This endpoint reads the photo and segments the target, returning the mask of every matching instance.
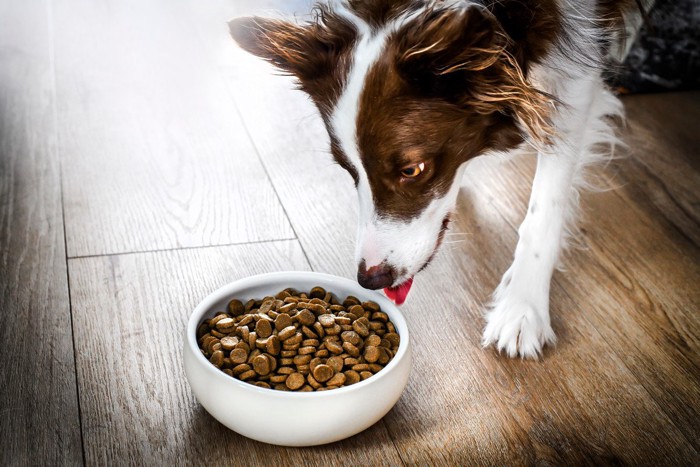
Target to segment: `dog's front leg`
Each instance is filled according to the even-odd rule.
[[[539,153],[537,168],[527,214],[519,229],[519,238],[513,263],[504,276],[494,295],[494,300],[491,310],[487,315],[487,324],[483,339],[484,345],[494,344],[510,356],[537,357],[543,345],[556,341],[550,324],[549,307],[549,293],[551,276],[556,265],[563,240],[565,221],[574,195],[572,181],[575,163],[568,154],[554,153]]]
[[[603,85],[599,78],[580,78],[559,83],[560,96],[567,103],[555,117],[557,136],[552,146],[539,153],[537,167],[527,214],[519,230],[519,240],[512,265],[504,275],[494,295],[492,306],[486,317],[487,323],[483,338],[484,345],[492,344],[509,355],[536,358],[544,345],[555,341],[555,336],[550,324],[549,299],[551,277],[572,226],[578,203],[578,188],[586,185],[582,172],[589,166],[608,158],[610,154],[596,149],[600,143],[613,147],[617,140],[607,117],[622,114],[621,104]]]

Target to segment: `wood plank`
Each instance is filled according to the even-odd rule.
[[[39,0],[0,1],[0,150],[0,366],[0,465],[82,465],[82,453],[69,302],[61,204],[60,171],[55,142],[56,129],[52,66],[50,2]]]
[[[580,307],[560,284],[554,284],[555,327],[562,341],[542,362],[523,362],[500,357],[479,347],[483,304],[509,264],[516,238],[514,226],[506,220],[491,199],[504,194],[504,189],[484,187],[479,191],[465,189],[461,199],[470,198],[471,205],[459,205],[460,219],[453,229],[470,232],[465,242],[453,244],[417,282],[405,310],[415,341],[414,374],[402,399],[385,420],[405,463],[534,463],[540,461],[575,464],[602,463],[649,463],[698,462],[698,453],[611,348],[597,329],[581,315],[562,312]],[[289,80],[267,76],[272,70],[241,55],[237,66],[225,69],[230,78],[231,88],[249,130],[314,269],[353,277],[355,270],[352,255],[356,210],[352,185],[347,175],[329,165],[330,156],[317,153],[327,142],[320,120],[301,94],[292,92]],[[323,212],[324,222],[309,222],[309,212]],[[473,176],[484,180],[492,171]]]
[[[69,0],[55,5],[57,86],[60,153],[67,155],[64,174],[67,245],[69,257],[294,238],[283,210],[249,140],[217,70],[205,60],[188,12],[182,3],[163,0],[150,2]]]
[[[700,163],[699,153],[700,143],[697,127],[700,122],[700,91],[654,95],[629,96],[623,100],[628,118],[625,139],[629,147],[629,156],[619,177],[626,182],[634,181],[625,187],[631,197],[641,204],[655,206],[656,215],[663,215],[681,232],[700,247]]]
[[[182,335],[191,312],[199,301],[215,289],[235,279],[258,273],[280,270],[308,270],[308,265],[297,241],[79,259],[70,260],[71,295],[75,318],[76,346],[87,463],[91,465],[107,465],[119,462],[141,465],[211,465],[235,463],[239,465],[338,465],[342,464],[369,465],[379,460],[389,466],[401,463],[383,424],[379,423],[351,439],[328,446],[301,450],[276,447],[249,440],[225,428],[208,415],[196,401],[185,380],[181,357]]]

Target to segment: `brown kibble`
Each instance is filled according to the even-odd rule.
[[[351,385],[356,383],[360,381],[361,379],[360,374],[357,372],[353,370],[349,370],[343,373],[346,376],[345,385]]]
[[[338,355],[336,354],[340,354],[343,352],[343,348],[339,342],[335,341],[326,341],[325,344],[327,349],[332,353]]]
[[[363,371],[359,373],[362,380],[364,380],[372,376],[373,374],[369,371]]]
[[[230,351],[234,349],[239,340],[237,337],[233,336],[227,336],[222,338],[220,342],[223,350]]]
[[[238,326],[247,326],[253,322],[254,320],[253,316],[249,314],[243,316],[241,316],[239,321],[237,321]]]
[[[384,368],[382,365],[374,363],[370,363],[369,365],[369,369],[371,372],[376,374],[376,373],[380,371]]]
[[[296,302],[291,302],[283,305],[279,307],[277,311],[281,314],[291,314],[297,307],[297,306]]]
[[[379,356],[377,362],[378,363],[384,365],[385,365],[390,361],[391,357],[388,350],[386,348],[382,347],[378,347],[379,352]]]
[[[309,385],[305,385],[297,392],[312,392],[315,390]]]
[[[369,365],[365,363],[361,363],[359,364],[353,365],[351,369],[358,372],[369,371]]]
[[[366,301],[361,304],[364,309],[368,311],[375,312],[379,312],[380,308],[378,304],[372,301]]]
[[[265,338],[269,337],[272,333],[272,327],[271,322],[266,319],[259,319],[255,327],[255,331],[259,337]]]
[[[354,345],[354,346],[358,346],[362,340],[360,336],[357,332],[353,331],[346,331],[341,333],[341,338],[343,341],[348,342]]]
[[[254,371],[259,375],[266,375],[270,373],[271,369],[271,365],[269,359],[264,355],[259,355],[253,359],[252,363]]]
[[[253,370],[249,370],[239,375],[238,378],[243,381],[247,381],[247,380],[252,378],[256,376],[256,372]]]
[[[353,357],[358,357],[360,354],[360,350],[349,342],[343,342],[342,347],[347,353]]]
[[[400,343],[400,338],[398,334],[394,332],[390,332],[384,335],[384,339],[385,339],[390,342],[391,346],[391,348],[398,348]]]
[[[277,335],[272,335],[267,339],[266,348],[267,353],[275,356],[279,354],[281,349],[281,343]]]
[[[288,375],[294,373],[294,369],[290,367],[285,367],[282,367],[277,370],[277,373],[283,375]]]
[[[293,321],[291,317],[287,314],[281,313],[276,317],[275,322],[275,328],[278,332],[284,329],[285,328],[293,325]]]
[[[346,379],[346,376],[342,373],[336,373],[333,377],[326,382],[327,387],[328,386],[340,386],[344,384]]]
[[[305,354],[307,355],[298,355],[293,358],[293,364],[298,365],[308,365],[313,357],[309,354]]]
[[[318,339],[318,334],[313,330],[307,326],[302,326],[301,331],[302,329],[302,334],[308,339]]]
[[[350,295],[343,301],[342,305],[347,308],[349,308],[355,305],[360,305],[361,301],[355,297]]]
[[[326,364],[332,368],[335,372],[341,372],[344,365],[344,362],[342,358],[338,356],[334,356],[327,359]]]
[[[323,338],[325,335],[325,331],[323,327],[320,322],[314,322],[313,327],[314,331],[315,331],[319,338]]]
[[[229,357],[233,364],[238,364],[245,363],[248,358],[248,353],[245,349],[241,348],[237,348],[232,350]]]
[[[211,363],[218,368],[222,368],[224,357],[224,353],[220,350],[216,350],[212,355],[210,359]]]
[[[300,373],[294,372],[287,377],[285,384],[288,388],[292,390],[296,390],[300,388],[305,384],[305,380],[304,376]]]
[[[256,385],[254,386],[262,387],[267,389],[271,389],[271,386],[267,383],[263,381],[259,381],[252,384]]]
[[[211,329],[210,332],[211,335],[220,339],[226,336],[228,334],[220,332],[214,329]]]
[[[299,355],[303,355],[312,354],[316,352],[316,347],[312,346],[307,346],[305,347],[300,347],[298,351]]]
[[[316,286],[311,289],[309,293],[309,296],[313,298],[317,298],[322,299],[325,297],[326,293],[325,289],[319,286]]]
[[[294,316],[300,324],[304,326],[312,326],[315,321],[315,316],[312,312],[307,309],[305,309]]]
[[[365,340],[365,346],[379,346],[381,341],[381,338],[375,334],[368,336]]]
[[[364,353],[364,357],[366,361],[370,363],[376,363],[380,356],[380,352],[378,347],[376,346],[367,346],[365,349]]]
[[[218,321],[228,318],[228,316],[224,313],[217,313],[215,317],[211,318],[209,325],[210,328],[215,328]]]
[[[306,339],[301,342],[302,347],[312,346],[314,347],[318,347],[320,344],[319,340],[317,339]]]
[[[307,382],[315,389],[322,387],[322,384],[315,380],[315,379],[311,373],[307,375]]]
[[[318,321],[324,328],[331,327],[335,325],[335,319],[334,315],[330,314],[320,314],[322,315],[318,316]]]
[[[364,320],[363,322],[363,317],[359,319],[354,321],[352,325],[353,326],[353,330],[358,334],[363,337],[367,337],[369,335],[369,331],[368,324]]]
[[[231,371],[234,376],[237,376],[247,371],[251,370],[251,366],[245,363],[233,367]]]
[[[334,376],[334,370],[329,366],[325,364],[321,364],[316,366],[313,371],[313,375],[315,379],[319,382],[323,383],[327,381]]]
[[[288,358],[296,356],[297,353],[296,350],[282,350],[280,353],[280,357],[284,358]]]
[[[320,349],[322,350],[318,350],[315,354],[316,357],[328,357],[330,354],[328,350],[326,349]]]
[[[307,309],[311,311],[317,316],[321,315],[326,313],[327,311],[325,306],[317,303],[310,303],[307,305]]]
[[[284,383],[286,380],[288,376],[289,375],[274,375],[270,376],[270,382],[275,383]]]
[[[285,341],[285,344],[289,345],[293,345],[300,344],[303,339],[303,335],[301,333],[297,332],[293,337],[289,338]]]
[[[235,317],[235,316],[239,316],[243,314],[245,311],[245,307],[241,301],[236,299],[232,299],[227,305],[228,313]]]
[[[296,328],[293,326],[289,326],[279,331],[278,336],[279,339],[284,342],[285,341],[289,339],[296,334]]]

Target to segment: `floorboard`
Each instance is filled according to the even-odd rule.
[[[149,2],[72,0],[55,4],[55,20],[59,149],[64,158],[66,228],[68,256],[75,257],[294,238],[284,213],[233,106],[225,100],[226,90],[220,74],[203,57],[188,10],[183,3],[161,0]]]
[[[82,465],[82,455],[67,275],[61,202],[60,168],[56,150],[55,102],[53,88],[50,2],[40,0],[0,1],[0,344],[0,465]]]

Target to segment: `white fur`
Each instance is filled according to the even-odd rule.
[[[385,217],[376,211],[368,178],[361,160],[357,136],[359,105],[367,75],[384,51],[387,36],[414,17],[409,14],[403,15],[381,30],[373,34],[369,26],[343,5],[336,11],[357,27],[359,38],[353,56],[353,63],[344,89],[331,116],[331,127],[346,156],[358,174],[359,215],[356,252],[356,259],[358,263],[364,260],[367,268],[384,263],[391,265],[400,273],[392,285],[398,285],[417,273],[435,250],[435,243],[441,228],[443,219],[454,207],[461,177],[457,177],[447,195],[432,201],[419,217],[404,222]]]

